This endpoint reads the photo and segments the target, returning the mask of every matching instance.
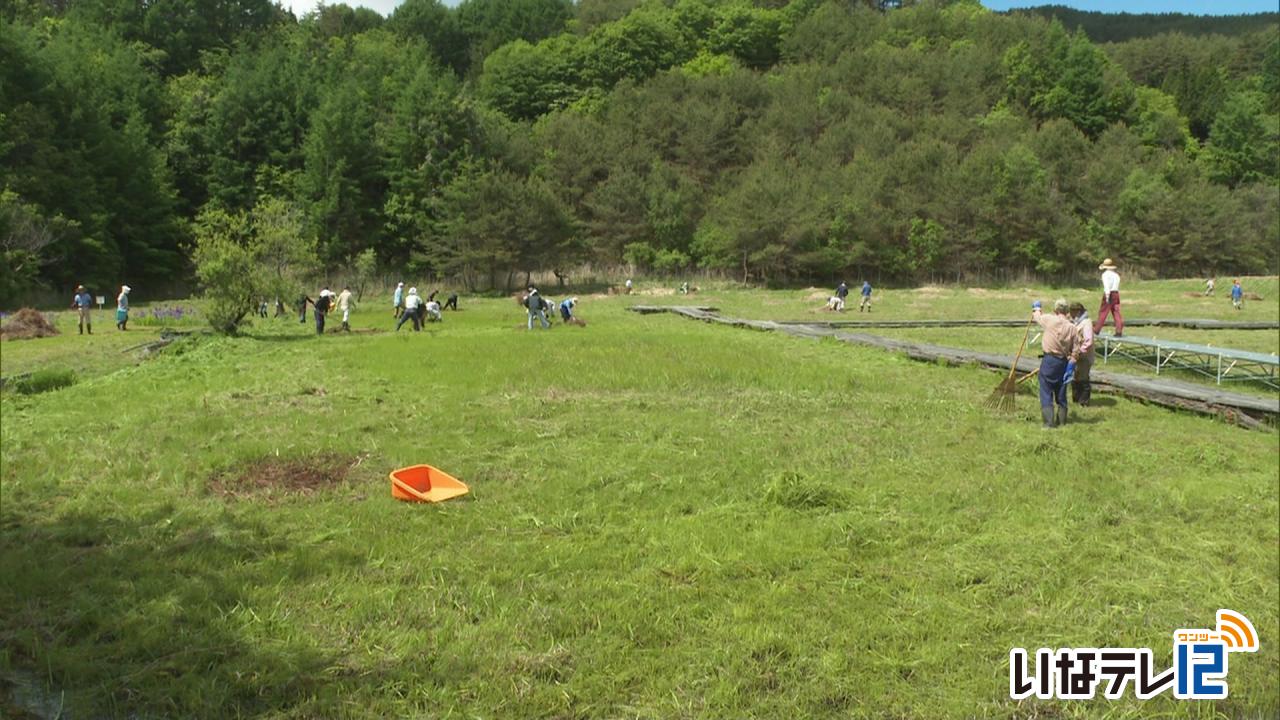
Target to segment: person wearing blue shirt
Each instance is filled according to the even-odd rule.
[[[872,287],[869,281],[864,281],[861,290],[861,300],[859,308],[861,313],[864,309],[868,312],[871,312],[871,301]]]
[[[393,317],[400,317],[404,308],[404,282],[399,282],[395,290],[393,297]]]
[[[79,317],[79,334],[92,334],[91,323],[91,310],[93,301],[93,297],[89,294],[83,285],[77,285],[71,308],[77,309]]]
[[[573,309],[576,305],[578,301],[578,297],[573,297],[566,299],[560,303],[560,314],[561,312],[563,322],[568,323],[573,319]]]
[[[1239,279],[1234,279],[1231,291],[1231,299],[1233,307],[1237,310],[1241,310],[1243,295],[1242,288]]]

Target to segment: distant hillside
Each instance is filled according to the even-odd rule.
[[[1078,10],[1063,6],[1048,5],[1038,7],[1014,10],[1010,13],[1034,15],[1049,18],[1057,17],[1067,29],[1083,28],[1088,37],[1095,42],[1122,42],[1129,39],[1155,36],[1167,32],[1179,32],[1189,35],[1239,35],[1280,25],[1280,13],[1263,13],[1248,15],[1216,16],[1201,16],[1176,13],[1152,14],[1108,13]]]

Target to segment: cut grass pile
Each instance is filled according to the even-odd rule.
[[[0,325],[0,337],[4,340],[17,340],[50,337],[59,333],[56,327],[41,313],[31,308],[22,308],[6,319]]]
[[[914,717],[1273,716],[1280,711],[1280,520],[1277,436],[1105,396],[1057,433],[1040,431],[1034,399],[1023,393],[1012,417],[980,408],[999,376],[972,368],[948,368],[830,341],[813,342],[624,311],[632,298],[582,298],[590,328],[514,331],[524,316],[505,299],[472,301],[425,330],[315,337],[295,320],[262,324],[248,337],[187,339],[145,364],[121,363],[54,394],[0,397],[0,674],[65,700],[71,717]],[[1219,606],[1246,614],[1263,638],[1259,653],[1232,657],[1227,701],[1012,702],[1007,698],[1010,647],[1151,647],[1165,669],[1174,628],[1209,626]],[[471,495],[436,507],[391,500],[386,472],[422,461],[437,465],[471,485]],[[2,370],[82,356],[92,368],[120,349],[109,334],[5,344]],[[392,326],[389,311],[355,314],[356,329]],[[724,292],[724,300],[761,306],[779,295]],[[324,467],[300,492],[279,485]]]

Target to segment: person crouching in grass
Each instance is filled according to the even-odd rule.
[[[1061,298],[1054,302],[1054,314],[1045,316],[1041,310],[1041,301],[1033,302],[1033,320],[1042,327],[1042,359],[1039,374],[1040,398],[1044,428],[1049,429],[1066,424],[1068,408],[1066,388],[1072,377],[1078,357],[1080,342],[1080,336],[1076,327],[1067,316],[1069,306],[1065,299]]]

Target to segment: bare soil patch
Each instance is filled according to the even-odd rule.
[[[6,340],[27,339],[49,337],[59,334],[58,330],[39,312],[31,308],[22,308],[0,327],[0,337]]]
[[[330,489],[345,482],[350,472],[360,465],[367,456],[351,456],[335,454],[320,454],[309,457],[288,459],[273,457],[267,457],[240,465],[211,477],[208,486],[211,492],[229,499],[279,495],[310,495]]]

